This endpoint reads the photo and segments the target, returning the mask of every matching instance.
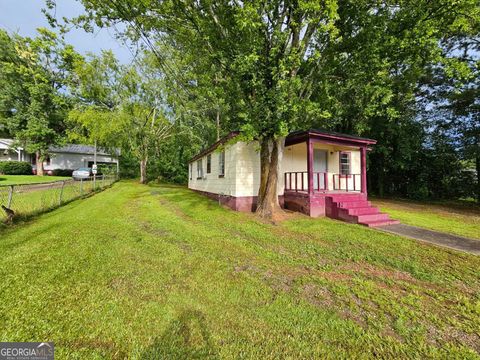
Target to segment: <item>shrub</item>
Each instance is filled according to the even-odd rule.
[[[33,174],[31,165],[27,162],[21,161],[6,161],[4,162],[0,162],[0,173],[6,175],[31,175]]]
[[[55,169],[52,171],[52,175],[54,176],[58,176],[71,177],[73,172],[73,170],[71,169]]]

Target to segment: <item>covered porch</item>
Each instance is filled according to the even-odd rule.
[[[356,193],[367,194],[367,180],[366,159],[368,147],[376,143],[374,140],[335,133],[316,130],[291,133],[285,140],[285,150],[281,165],[283,180],[283,193],[300,193],[313,195],[318,193],[322,194],[329,193]]]
[[[282,179],[279,193],[283,195],[283,203],[285,208],[301,212],[313,217],[325,216],[353,223],[357,223],[369,226],[379,226],[395,222],[371,205],[367,198],[367,173],[366,164],[368,147],[375,144],[375,140],[331,132],[316,130],[309,130],[289,134],[285,141],[285,149],[280,168]]]

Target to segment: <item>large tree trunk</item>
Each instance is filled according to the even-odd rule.
[[[260,141],[260,156],[261,174],[256,213],[260,216],[264,218],[272,219],[275,213],[281,211],[278,200],[277,185],[278,181],[279,161],[283,148],[283,143],[284,139],[276,140],[269,138],[262,138]]]
[[[40,154],[40,153],[38,150],[35,155],[36,157],[36,175],[39,176],[44,176],[43,158]]]
[[[148,158],[146,155],[140,162],[140,183],[142,184],[146,184],[147,182],[147,166]]]

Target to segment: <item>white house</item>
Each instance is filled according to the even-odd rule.
[[[24,159],[25,154],[22,147],[13,147],[12,146],[14,142],[12,139],[1,139],[0,137],[0,161],[25,161],[25,157]]]
[[[90,167],[94,162],[94,154],[95,150],[94,146],[74,144],[70,144],[60,147],[51,147],[49,150],[50,156],[44,162],[44,169],[47,171],[58,169],[68,169],[73,170],[82,167]],[[11,160],[26,161],[32,164],[32,168],[36,169],[35,156],[26,152],[22,147],[13,147],[14,141],[11,139],[0,139],[0,161],[7,161]],[[110,154],[101,148],[97,148],[97,164],[111,164],[118,168],[118,161],[119,151],[116,151],[116,154]]]
[[[370,146],[376,144],[375,140],[320,130],[295,131],[285,138],[285,150],[279,165],[278,195],[281,206],[296,211],[302,212],[313,217],[326,216],[369,226],[377,226],[395,223],[387,214],[382,214],[367,201],[366,156]],[[260,163],[259,144],[255,142],[248,143],[234,140],[240,133],[233,132],[189,160],[189,188],[213,198],[235,210],[242,211],[251,211],[255,210],[260,181]]]

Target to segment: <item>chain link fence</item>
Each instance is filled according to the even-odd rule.
[[[82,197],[105,188],[113,184],[117,179],[117,175],[100,175],[95,177],[91,177],[79,180],[70,179],[43,183],[12,185],[0,185],[0,206],[3,205],[4,207],[13,211],[14,217],[23,217],[36,214],[47,211],[78,198]],[[9,218],[8,211],[0,207],[0,221],[7,221]]]

